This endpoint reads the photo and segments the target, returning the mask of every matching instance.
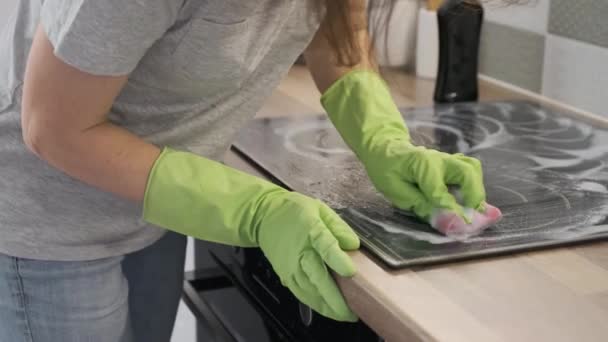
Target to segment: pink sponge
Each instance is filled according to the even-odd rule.
[[[434,228],[445,235],[456,239],[461,240],[477,235],[496,223],[502,218],[502,212],[496,207],[485,203],[485,212],[481,213],[471,208],[464,208],[466,217],[472,222],[470,224],[466,223],[461,217],[453,212],[444,209],[436,210],[432,216],[429,223]]]

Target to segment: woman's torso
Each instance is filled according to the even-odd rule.
[[[311,39],[319,23],[311,17],[306,1],[290,0],[185,0],[175,9],[168,29],[150,45],[130,74],[128,82],[117,98],[109,115],[110,120],[152,143],[185,149],[215,159],[220,159],[236,133],[255,113]],[[53,33],[48,36],[66,61],[93,73],[111,73],[113,66],[107,57],[96,63],[95,49],[109,49],[103,39],[85,39],[72,44],[72,49],[59,49],[63,41],[82,34],[93,35],[104,30],[122,30],[128,43],[129,30],[138,30],[137,22],[124,27],[98,18],[112,15],[113,8],[125,2],[114,0],[46,1],[22,0],[0,36],[0,167],[0,252],[22,257],[61,260],[84,260],[122,254],[145,247],[160,237],[163,231],[140,222],[140,206],[85,185],[50,167],[28,152],[22,141],[19,119],[21,91],[26,60],[34,30],[41,19]],[[155,6],[174,6],[173,0],[143,0],[144,5]],[[115,65],[121,64],[119,48]],[[123,5],[122,11],[136,10]]]

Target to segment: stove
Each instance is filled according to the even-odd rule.
[[[608,238],[608,130],[580,121],[531,102],[508,101],[485,103],[466,103],[425,108],[401,109],[415,143],[450,153],[460,152],[480,159],[483,165],[488,201],[502,209],[505,219],[481,235],[460,242],[439,234],[409,213],[396,210],[373,188],[359,162],[345,145],[325,115],[296,118],[259,119],[242,131],[234,148],[283,186],[323,200],[336,210],[355,230],[368,250],[388,266],[397,268],[432,264]]]

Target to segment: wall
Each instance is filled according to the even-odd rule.
[[[486,20],[482,36],[482,47],[480,53],[480,73],[547,96],[598,114],[608,115],[608,110],[604,100],[608,95],[608,0],[529,0],[521,5],[503,6],[500,0],[493,0],[486,4]]]
[[[3,27],[7,20],[11,12],[15,9],[17,2],[14,0],[0,0],[0,32],[3,28]]]

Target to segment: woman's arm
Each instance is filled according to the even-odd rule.
[[[370,42],[367,31],[365,7],[361,0],[348,0],[351,13],[346,29],[354,35],[354,43],[346,47],[359,59],[351,66],[342,66],[336,57],[335,48],[326,37],[328,26],[335,24],[335,15],[327,16],[316,36],[305,53],[305,57],[317,85],[322,94],[321,101],[330,119],[344,140],[365,166],[368,176],[374,185],[392,204],[401,209],[411,211],[443,233],[456,237],[463,237],[478,233],[500,218],[500,211],[493,207],[486,206],[481,164],[479,160],[461,155],[451,155],[413,144],[402,115],[392,99],[388,87],[378,74],[370,49]],[[448,185],[458,185],[462,197],[460,203],[448,190]],[[348,32],[343,32],[342,36],[349,37]],[[465,207],[478,210],[467,210],[465,215]],[[334,33],[340,28],[332,27]]]
[[[329,272],[330,268],[343,276],[352,276],[357,270],[345,251],[359,248],[358,237],[339,216],[328,207],[315,199],[287,191],[271,183],[190,153],[164,149],[162,153],[155,147],[107,121],[106,114],[128,77],[100,77],[81,72],[63,63],[54,56],[52,47],[43,31],[38,29],[27,67],[22,117],[24,138],[29,147],[40,157],[61,170],[91,185],[134,200],[143,199],[147,183],[149,188],[144,200],[142,217],[146,222],[197,238],[226,244],[261,248],[284,284],[304,303],[326,316],[339,320],[356,321],[356,316],[349,308]]]
[[[334,48],[330,43],[325,33],[332,29],[331,20],[335,20],[338,18],[331,18],[326,16],[314,38],[305,51],[304,55],[307,65],[320,92],[323,93],[336,81],[353,69],[362,69],[377,70],[377,66],[371,49],[371,44],[367,26],[367,13],[365,1],[361,0],[349,0],[350,15],[345,27],[338,27],[338,33],[343,30],[350,30],[354,37],[354,42],[353,47],[358,51],[351,51],[360,58],[359,63],[347,66],[338,62],[337,53]],[[335,28],[337,23],[333,23]]]
[[[125,130],[108,122],[106,116],[117,96],[127,80],[127,76],[112,77],[91,75],[68,65],[54,55],[53,48],[43,29],[39,27],[35,35],[28,61],[25,77],[22,113],[22,128],[24,141],[33,152],[51,165],[80,180],[101,189],[138,202],[143,199],[148,175],[155,161],[160,153],[159,149]]]

